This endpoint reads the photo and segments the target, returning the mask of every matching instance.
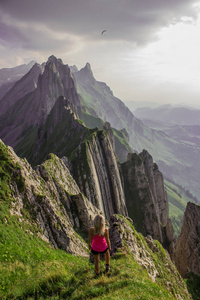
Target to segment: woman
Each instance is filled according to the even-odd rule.
[[[100,253],[104,254],[105,252],[106,268],[106,273],[109,272],[110,266],[110,254],[111,248],[109,236],[109,231],[105,226],[105,220],[103,216],[99,215],[97,215],[94,220],[94,227],[91,227],[89,231],[89,240],[88,238],[89,248],[94,256],[95,261],[95,265],[96,275],[99,276],[100,274]]]

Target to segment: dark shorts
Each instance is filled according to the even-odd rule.
[[[102,254],[106,253],[109,248],[108,247],[103,251],[101,252],[93,250],[92,248],[91,251],[94,255],[100,254]]]

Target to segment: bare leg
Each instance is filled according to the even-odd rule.
[[[107,252],[105,254],[105,260],[107,265],[111,264],[110,263],[110,252],[108,249]]]
[[[97,274],[101,273],[100,272],[100,255],[98,254],[96,255],[94,255],[95,263],[95,269]]]
[[[106,273],[108,273],[110,269],[110,264],[109,266],[110,260],[110,252],[108,249],[106,253],[105,253],[106,267]]]

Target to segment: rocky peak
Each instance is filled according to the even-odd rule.
[[[52,55],[48,58],[47,65],[49,63],[53,63],[57,64],[58,63],[63,64],[62,60],[57,58],[53,55]]]
[[[91,82],[89,83],[94,84],[96,80],[95,79],[93,75],[93,73],[91,67],[89,63],[86,63],[85,67],[83,68],[79,71],[74,73],[75,77],[78,81],[79,82],[86,83]]]
[[[164,189],[164,185],[163,178],[161,173],[153,162],[151,155],[146,151],[144,151],[138,155],[135,153],[129,153],[127,157],[127,161],[121,165],[122,169],[124,185],[125,197],[129,216],[131,217],[137,230],[145,236],[150,235],[155,239],[159,240],[162,244],[170,253],[172,255],[174,240],[173,228],[168,213],[168,203],[166,193]]]
[[[92,73],[91,65],[87,62],[85,66],[82,70],[83,70],[85,74],[92,76],[93,76],[93,71]]]
[[[184,215],[183,224],[181,232],[176,242],[174,250],[174,254],[173,258],[176,266],[182,276],[185,277],[187,274],[187,272],[192,272],[200,275],[200,206],[189,202],[186,207]]]
[[[104,130],[106,131],[108,135],[113,148],[114,151],[115,149],[115,140],[113,130],[110,124],[111,123],[105,122],[105,123],[103,127]]]
[[[74,66],[70,66],[71,72],[74,73],[79,71],[76,65],[72,65]]]
[[[2,111],[8,109],[3,116],[1,124],[4,124],[0,128],[0,135],[6,144],[15,147],[26,134],[29,128],[33,128],[35,126],[43,126],[54,105],[59,97],[62,96],[67,99],[73,104],[74,110],[76,113],[76,108],[80,103],[75,84],[74,79],[68,66],[63,64],[61,60],[57,59],[53,56],[51,56],[45,65],[41,65],[35,64],[31,71],[20,80],[14,86],[1,101],[0,105]],[[11,127],[10,125],[10,119],[14,120]]]
[[[71,71],[68,65],[64,65],[61,59],[57,59],[55,56],[51,56],[46,63],[44,73],[40,77],[38,81],[38,88],[35,95],[35,101],[39,101],[40,104],[44,110],[47,116],[50,112],[56,101],[58,97],[63,96],[68,99],[76,106],[80,104],[80,101],[76,89],[73,76],[72,77]]]

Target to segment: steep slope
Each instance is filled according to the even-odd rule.
[[[190,272],[200,275],[200,206],[196,205],[192,203],[188,203],[185,211],[182,229],[180,234],[175,245],[174,254],[173,258],[176,266],[182,276],[184,277]]]
[[[87,128],[77,119],[73,103],[61,96],[57,99],[56,103],[42,126],[33,128],[30,134],[25,135],[23,139],[15,148],[16,153],[22,157],[26,157],[31,164],[34,165],[40,164],[51,151],[60,157],[64,156],[68,156],[84,139],[94,131],[94,129],[92,130]]]
[[[1,194],[1,206],[9,207],[10,214],[17,217],[19,221],[23,224],[27,223],[30,231],[34,230],[38,228],[36,235],[52,244],[56,248],[61,248],[70,253],[77,254],[87,253],[83,242],[76,235],[74,230],[82,232],[87,232],[91,224],[90,220],[99,212],[81,193],[78,187],[63,162],[52,154],[45,163],[37,167],[36,171],[33,170],[26,160],[19,159],[11,148],[8,148],[0,141],[1,153],[1,177],[3,180]]]
[[[122,170],[126,202],[129,215],[132,219],[137,230],[145,236],[150,235],[155,239],[159,240],[169,252],[172,256],[175,238],[171,221],[169,218],[169,210],[167,196],[164,188],[163,177],[156,164],[154,164],[152,158],[147,151],[144,151],[138,155],[135,153],[129,154],[126,162],[122,164]]]
[[[14,147],[27,135],[31,134],[33,130],[38,129],[45,121],[56,101],[59,96],[63,96],[70,100],[71,103],[73,103],[75,108],[79,103],[79,99],[76,90],[75,85],[68,66],[63,64],[61,60],[57,59],[53,56],[51,56],[45,65],[44,71],[42,71],[42,67],[34,66],[29,73],[18,82],[5,96],[1,101],[1,107],[5,106],[7,109],[7,102],[11,106],[1,115],[0,136],[6,144]],[[32,77],[32,89],[35,85],[34,91],[26,90],[27,86],[27,78]],[[39,75],[37,83],[35,84],[37,75]],[[18,98],[16,95],[16,90],[21,92],[17,93]],[[39,72],[35,71],[36,67]]]
[[[141,121],[136,119],[130,111],[121,100],[115,97],[109,87],[105,83],[96,81],[93,75],[90,64],[88,62],[85,67],[79,71],[73,73],[76,81],[78,93],[79,93],[81,101],[81,105],[85,106],[89,113],[96,117],[99,117],[105,121],[110,123],[112,127],[120,130],[126,128],[128,134],[131,129],[132,131],[132,138],[134,138],[134,146],[130,145],[135,148],[141,145],[140,140],[137,135],[141,132],[143,125]],[[128,129],[127,123],[131,126]]]
[[[101,118],[105,121],[109,121],[112,127],[119,129],[125,128],[128,133],[130,146],[139,153],[144,149],[145,149],[153,156],[161,171],[166,177],[171,177],[176,182],[183,185],[197,197],[198,197],[200,191],[199,186],[199,179],[200,158],[200,148],[193,145],[187,145],[171,138],[164,133],[153,130],[144,125],[139,119],[135,118],[129,109],[125,106],[123,102],[115,97],[112,92],[106,84],[98,81],[93,76],[90,65],[86,64],[84,68],[79,71],[74,72],[78,91],[81,96],[81,104],[89,110],[92,114]]]
[[[103,211],[106,218],[109,220],[114,213],[118,213],[123,215],[127,215],[127,211],[125,202],[124,193],[119,172],[117,159],[109,136],[104,130],[98,130],[92,134],[89,138],[79,145],[79,146],[70,157],[71,165],[71,170],[81,190],[93,204]]]
[[[149,277],[155,282],[162,282],[167,281],[167,289],[173,294],[176,299],[190,299],[186,286],[183,280],[177,271],[169,256],[168,252],[162,251],[164,250],[158,241],[154,241],[150,235],[145,238],[137,232],[129,219],[114,215],[110,221],[110,231],[112,250],[115,253],[117,250],[125,248],[127,252],[127,250],[132,254],[135,260],[139,263],[141,267],[147,271]],[[153,294],[150,298],[144,295],[144,299],[154,299]],[[165,299],[164,294],[160,299]]]
[[[44,65],[34,64],[30,71],[26,74],[18,81],[13,86],[0,101],[1,111],[0,113],[3,114],[5,111],[19,100],[29,94],[33,92],[37,86],[38,80],[39,75],[43,73],[44,69]]]
[[[164,182],[168,200],[169,206],[169,216],[172,221],[172,222],[176,237],[179,235],[183,224],[183,218],[185,210],[186,207],[188,202],[192,202],[198,204],[199,204],[199,202],[196,198],[192,196],[190,192],[182,187],[169,181],[170,180],[165,180]]]
[[[13,68],[6,68],[0,69],[0,99],[4,96],[9,89],[13,86],[15,82],[22,78],[32,67],[35,63],[34,61],[29,62],[31,63],[21,65]]]

